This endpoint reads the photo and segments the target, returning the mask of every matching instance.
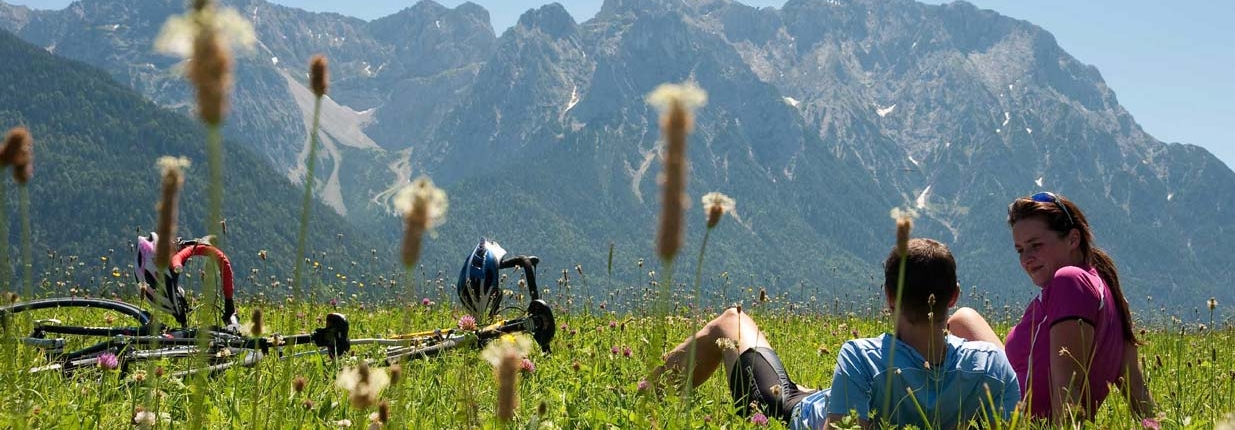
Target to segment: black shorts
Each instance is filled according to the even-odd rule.
[[[748,348],[742,353],[729,373],[729,386],[735,407],[744,416],[751,416],[756,411],[751,408],[752,404],[767,416],[777,418],[787,423],[792,417],[793,408],[810,393],[801,391],[797,385],[788,376],[779,358],[772,349],[763,347]],[[780,386],[779,397],[775,391],[774,386]]]

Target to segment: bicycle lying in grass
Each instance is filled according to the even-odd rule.
[[[494,242],[482,240],[465,262],[456,286],[458,296],[462,305],[477,324],[476,317],[493,322],[480,329],[463,327],[433,330],[382,338],[352,339],[350,345],[374,344],[388,346],[385,353],[388,364],[398,361],[427,358],[460,346],[481,346],[505,334],[524,332],[529,333],[545,353],[550,352],[550,342],[555,334],[556,328],[551,308],[544,300],[540,299],[535,274],[539,258],[534,256],[517,256],[505,258],[506,251]],[[501,308],[501,302],[504,294],[499,285],[499,270],[517,268],[522,270],[531,301],[522,315],[511,319],[502,319],[498,316],[504,311],[518,308]]]
[[[348,353],[354,345],[384,345],[386,362],[426,358],[460,346],[480,346],[507,333],[528,332],[546,353],[556,328],[551,309],[540,297],[534,276],[538,258],[529,256],[504,257],[505,251],[494,242],[482,242],[465,263],[458,285],[459,299],[470,313],[494,322],[482,328],[460,328],[438,329],[383,338],[349,339],[350,326],[344,314],[332,313],[325,315],[324,326],[306,334],[290,335],[246,336],[242,334],[235,311],[231,264],[225,255],[206,240],[177,241],[178,251],[172,259],[171,272],[165,273],[161,284],[152,266],[157,235],[139,237],[136,270],[137,278],[145,281],[141,288],[143,298],[180,324],[180,328],[167,328],[151,313],[135,305],[116,300],[72,297],[41,299],[0,307],[0,324],[5,334],[27,328],[30,334],[15,338],[16,342],[41,349],[46,363],[32,368],[30,372],[53,371],[70,372],[79,368],[97,366],[106,355],[114,356],[119,369],[124,373],[135,363],[150,360],[173,360],[209,356],[206,365],[191,366],[172,375],[179,376],[205,371],[218,372],[237,365],[253,366],[272,353],[281,359],[320,354],[332,359]],[[179,273],[189,259],[198,256],[210,256],[218,266],[223,302],[222,327],[188,328],[189,309],[179,282]],[[497,283],[497,270],[517,267],[523,270],[531,301],[521,317],[498,319],[503,294]],[[103,311],[108,327],[67,324],[49,316],[81,317],[85,310]],[[294,353],[287,349],[299,345],[313,345],[312,350]],[[101,320],[97,314],[84,319],[91,321]],[[120,323],[111,314],[119,314],[122,318]]]

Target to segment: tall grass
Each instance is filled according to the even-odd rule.
[[[33,348],[18,346],[13,357],[21,366],[0,368],[0,428],[78,428],[97,424],[103,428],[130,428],[139,408],[154,415],[161,428],[190,426],[193,390],[202,389],[202,426],[214,428],[334,428],[339,421],[350,420],[353,428],[365,428],[376,408],[352,408],[348,391],[335,385],[337,366],[319,355],[278,362],[272,354],[253,368],[233,368],[197,388],[169,374],[187,365],[174,360],[154,361],[153,366],[169,372],[145,370],[145,383],[137,383],[134,374],[91,368],[67,376],[52,372],[25,373],[45,361]],[[660,326],[675,337],[686,337],[719,309],[698,309],[682,319],[643,317],[610,306],[557,314],[559,327],[552,356],[530,351],[535,371],[520,371],[516,392],[521,401],[514,407],[509,427],[552,426],[559,428],[760,428],[735,412],[724,380],[702,384],[687,400],[675,395],[660,399],[637,387],[646,371],[636,354],[650,348],[645,335]],[[1210,320],[1204,315],[1146,331],[1143,350],[1150,387],[1162,405],[1161,428],[1213,428],[1226,412],[1235,411],[1235,357],[1230,354],[1235,334],[1231,321]],[[388,424],[400,428],[460,428],[497,425],[498,385],[491,367],[476,350],[464,347],[433,359],[403,363],[398,382],[392,381],[376,401],[388,401]],[[769,301],[750,308],[796,381],[812,387],[829,386],[837,348],[856,331],[864,335],[892,330],[890,318],[881,309],[881,291],[870,289],[839,303],[840,312],[805,310],[779,292],[769,291]],[[326,312],[345,312],[352,323],[354,337],[402,332],[399,313],[412,312],[417,328],[452,327],[463,311],[450,303],[408,309],[404,304],[367,292],[334,305],[285,299],[272,282],[262,282],[241,302],[244,312],[263,309],[268,333],[296,334],[311,331]],[[1094,419],[1093,428],[1141,428],[1122,397],[1112,392]],[[51,309],[40,316],[59,318],[67,324],[100,325],[107,314]],[[645,306],[660,298],[642,295],[643,279],[614,279],[615,288],[636,298],[631,307]],[[339,364],[352,368],[362,359],[381,359],[380,347],[359,346]],[[991,423],[988,428],[1033,429],[1051,426],[1021,420]],[[390,276],[361,265],[348,277],[371,279]],[[99,269],[111,289],[124,282]],[[996,323],[998,333],[1006,333],[1011,320]],[[323,284],[330,291],[344,290],[338,282]],[[17,333],[28,333],[29,323],[18,322]],[[294,390],[297,375],[303,379],[301,391]],[[622,351],[622,345],[637,350],[629,357]],[[281,375],[285,365],[294,369],[290,376]],[[428,285],[447,281],[439,278],[426,280]],[[766,428],[784,428],[774,420]],[[551,304],[560,299],[548,294]]]

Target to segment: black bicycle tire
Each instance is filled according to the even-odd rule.
[[[147,326],[153,318],[150,313],[134,305],[125,302],[109,299],[87,298],[69,298],[61,297],[57,298],[38,299],[26,302],[20,302],[0,307],[0,315],[14,315],[22,312],[46,309],[80,307],[110,310],[120,313],[133,319],[141,326]]]

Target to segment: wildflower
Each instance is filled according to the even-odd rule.
[[[313,56],[310,62],[310,87],[313,93],[317,97],[322,97],[326,94],[328,86],[328,70],[326,57],[320,54]]]
[[[232,58],[230,52],[231,47],[249,49],[257,40],[251,24],[232,8],[218,9],[208,2],[196,2],[194,9],[184,15],[171,17],[164,24],[155,40],[155,51],[192,60],[187,65],[187,76],[197,89],[199,114],[205,123],[216,127],[221,123],[226,104],[226,94],[231,84]]]
[[[263,332],[263,316],[262,312],[260,308],[254,309],[251,315],[251,323],[250,332],[252,336],[256,337],[260,337]]]
[[[521,333],[516,334],[506,334],[489,343],[481,353],[481,358],[489,362],[492,366],[497,367],[504,358],[506,352],[514,352],[517,356],[521,358],[527,355],[533,349],[533,341],[528,335]]]
[[[760,290],[759,302],[768,302],[769,300],[766,290],[766,289],[761,287]]]
[[[617,326],[617,322],[613,320],[612,319],[609,323],[609,328],[616,328]]]
[[[425,231],[432,232],[434,227],[442,223],[448,206],[446,193],[435,186],[429,178],[421,177],[399,192],[395,200],[396,209],[403,215],[405,223],[405,232],[402,243],[402,261],[405,267],[409,268],[414,266],[419,257],[421,240]]]
[[[392,364],[388,369],[390,380],[390,385],[397,385],[401,379],[402,369],[400,364]]]
[[[305,389],[307,384],[307,380],[304,376],[298,375],[293,379],[291,384],[292,388],[295,393],[302,393]]]
[[[425,306],[429,306],[433,305],[433,303],[428,297],[422,299],[422,305]]]
[[[615,345],[611,347],[611,354],[616,355],[620,352],[619,347]]]
[[[145,382],[147,375],[146,371],[142,370],[138,370],[131,375],[131,379],[135,382],[140,383]]]
[[[258,252],[258,256],[260,260],[265,261],[267,256],[267,251],[265,250],[261,250]]]
[[[890,212],[890,216],[896,221],[897,231],[897,249],[898,255],[903,256],[907,255],[908,249],[908,243],[913,221],[918,215],[916,211],[909,209],[893,208]]]
[[[781,398],[782,392],[782,388],[778,383],[777,385],[773,385],[769,387],[769,391],[773,398],[777,399]]]
[[[723,215],[732,212],[735,207],[735,200],[724,194],[717,192],[711,192],[706,194],[702,197],[702,201],[707,220],[706,225],[710,229],[716,226]]]
[[[118,358],[114,353],[108,352],[104,352],[97,357],[97,366],[102,369],[107,370],[114,370],[119,367],[119,362]]]
[[[1066,347],[1061,347],[1059,351],[1059,356],[1063,357],[1064,356],[1071,356],[1070,352],[1069,351]]]
[[[693,125],[693,109],[706,103],[706,93],[691,82],[686,84],[663,84],[647,96],[646,101],[661,112],[661,128],[666,147],[662,177],[662,208],[657,239],[658,253],[662,259],[669,260],[675,256],[682,241],[682,217],[686,204],[685,195],[686,179],[688,166],[686,156],[686,137]]]
[[[473,331],[477,329],[477,323],[475,317],[469,315],[465,315],[459,319],[458,323],[458,327],[463,330],[469,331]]]
[[[161,171],[163,177],[161,198],[158,204],[158,213],[157,236],[165,239],[156,242],[156,267],[165,268],[170,266],[173,245],[177,223],[178,211],[177,199],[184,181],[183,170],[190,166],[190,161],[184,157],[177,157],[165,156],[158,159],[157,164]]]
[[[622,353],[623,356],[628,358],[632,356],[633,352],[631,348],[627,346],[623,346]]]
[[[138,406],[135,410],[132,418],[131,419],[132,424],[138,428],[143,429],[153,428],[158,423],[158,414],[145,410],[142,407]]]
[[[579,363],[577,360],[573,362],[571,366],[572,370],[577,371],[581,370],[582,365],[580,361]]]
[[[334,425],[338,428],[350,428],[352,425],[352,421],[349,419],[342,419],[334,422]]]
[[[756,425],[761,426],[766,426],[769,421],[768,417],[761,412],[757,412],[750,417],[750,422]]]
[[[531,360],[527,358],[523,358],[520,364],[520,369],[525,373],[534,373],[536,369],[535,364]]]
[[[647,380],[645,379],[640,379],[637,384],[637,391],[641,392],[645,392],[649,388],[649,384]]]
[[[33,175],[33,140],[28,130],[23,127],[16,127],[8,131],[3,147],[0,151],[0,167],[12,165],[14,179],[20,184],[26,184]]]
[[[728,350],[737,350],[737,344],[735,340],[730,338],[718,338],[716,341],[718,348],[723,351]]]
[[[309,399],[305,399],[301,404],[302,408],[306,410],[312,410],[314,406],[315,405],[313,401]]]
[[[383,423],[389,422],[390,416],[390,404],[384,400],[379,403],[378,408],[378,416],[379,420]]]
[[[1207,301],[1207,304],[1208,308],[1211,312],[1215,310],[1217,303],[1216,298],[1212,297]]]
[[[371,369],[365,361],[361,360],[357,366],[340,371],[336,380],[336,386],[349,392],[349,402],[353,408],[364,409],[376,403],[378,395],[388,385],[390,380],[388,374],[382,369]]]
[[[1161,427],[1160,423],[1157,419],[1153,418],[1144,418],[1141,422],[1142,428],[1146,429],[1155,430],[1159,430]]]

